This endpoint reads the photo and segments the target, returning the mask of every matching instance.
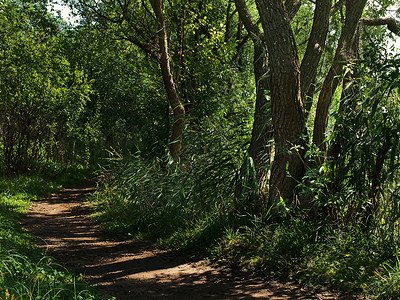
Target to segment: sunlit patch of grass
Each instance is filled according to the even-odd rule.
[[[0,176],[0,195],[6,194],[10,196],[14,195],[23,201],[26,201],[23,199],[36,199],[50,193],[58,190],[63,187],[79,183],[87,178],[92,177],[97,173],[97,169],[93,167],[90,168],[81,166],[72,166],[56,175],[47,174],[47,175],[30,174],[26,175],[6,176]]]
[[[238,223],[246,221],[230,214],[220,214],[217,208],[207,211],[206,209],[198,211],[186,206],[156,207],[152,210],[151,207],[145,209],[138,203],[125,198],[124,196],[115,191],[114,187],[106,186],[89,198],[94,212],[93,216],[105,230],[115,233],[128,235],[134,238],[146,238],[154,241],[160,246],[173,248],[192,253],[197,252],[204,252],[212,247],[224,234],[226,226],[233,226]]]
[[[19,299],[95,299],[95,292],[85,284],[82,279],[73,275],[58,265],[48,256],[42,256],[38,253],[34,256],[30,255],[28,256],[17,253],[12,253],[10,250],[0,262],[2,293],[5,298],[7,293],[14,295]]]
[[[364,284],[363,286],[366,294],[373,295],[371,299],[400,299],[400,261],[398,255],[393,262],[386,262],[382,264],[381,268],[375,271],[375,280],[369,284]]]
[[[17,197],[17,199],[21,201],[25,201],[25,199],[34,199],[41,196],[45,195],[62,187],[62,185],[56,181],[52,181],[38,175],[32,175],[28,176],[24,175],[20,175],[18,176],[10,177],[6,177],[0,178],[0,192],[2,196],[7,195],[8,197],[11,196]]]

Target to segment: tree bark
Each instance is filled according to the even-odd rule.
[[[303,158],[304,154],[303,142],[301,136],[305,127],[304,110],[301,97],[300,80],[300,68],[297,50],[289,20],[282,1],[276,0],[257,0],[256,2],[264,31],[265,40],[267,45],[269,58],[271,87],[271,97],[272,119],[274,131],[275,149],[275,155],[272,165],[270,181],[270,204],[272,205],[280,201],[281,198],[291,201],[295,201],[295,187],[302,179],[304,172]]]
[[[393,18],[377,18],[373,19],[369,18],[363,18],[360,20],[363,25],[368,26],[387,26],[388,30],[395,34],[400,36],[400,23]]]
[[[270,90],[270,81],[267,75],[267,51],[263,42],[264,38],[261,31],[251,15],[244,0],[235,0],[236,7],[238,11],[240,19],[243,23],[246,29],[252,38],[254,49],[254,74],[256,85],[256,99],[254,117],[251,139],[248,151],[250,156],[253,160],[256,172],[258,183],[258,189],[261,194],[266,194],[268,190],[268,175],[263,166],[270,164],[271,148],[271,140],[273,137],[273,132],[270,109],[270,103],[266,96],[266,92]]]
[[[332,0],[317,0],[314,15],[313,23],[305,54],[302,61],[300,69],[301,77],[301,87],[303,102],[306,102],[306,96],[312,84],[315,80],[319,63],[323,53],[325,46],[326,39],[329,27],[330,12],[332,4]]]
[[[300,8],[302,3],[301,4],[301,0],[286,0],[284,4],[285,10],[288,18],[291,22],[293,20]]]
[[[168,47],[168,38],[164,15],[163,8],[161,0],[150,0],[153,9],[157,20],[157,34],[161,57],[160,58],[160,65],[164,84],[167,94],[169,104],[173,112],[173,124],[169,147],[170,153],[175,161],[179,160],[181,152],[182,139],[185,122],[185,110],[180,100],[171,70],[170,63],[170,59]]]
[[[256,99],[254,117],[251,140],[248,152],[250,157],[252,157],[255,166],[259,192],[265,194],[268,190],[268,178],[266,170],[262,166],[267,166],[270,162],[271,151],[273,135],[273,131],[271,119],[270,103],[266,96],[266,92],[270,90],[270,81],[266,74],[267,72],[267,59],[266,52],[260,40],[253,39],[254,47],[254,73],[256,85]]]
[[[262,41],[264,41],[264,36],[262,32],[259,28],[257,24],[252,17],[247,7],[245,0],[235,0],[235,4],[239,14],[240,19],[243,23],[247,31],[252,35],[253,35],[253,38],[257,38]]]
[[[366,4],[366,0],[346,0],[346,20],[340,37],[335,55],[334,61],[324,81],[324,83],[319,96],[314,123],[313,138],[313,143],[323,150],[325,150],[324,140],[327,127],[329,111],[333,96],[334,93],[340,82],[345,69],[344,67],[351,59],[351,48],[353,44],[353,40],[363,11]]]

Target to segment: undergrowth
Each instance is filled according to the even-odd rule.
[[[398,280],[400,270],[397,257],[393,257],[394,250],[390,245],[378,242],[376,238],[367,234],[356,228],[336,226],[324,223],[317,224],[306,220],[297,219],[277,224],[264,224],[256,220],[251,226],[227,229],[226,234],[212,252],[212,258],[225,261],[255,273],[287,279],[295,279],[304,284],[310,286],[319,285],[332,287],[342,291],[353,293],[362,293],[370,299],[397,299],[400,295]]]
[[[113,161],[107,174],[103,178],[103,189],[93,196],[92,200],[96,218],[107,230],[128,235],[135,238],[150,238],[161,246],[172,248],[194,255],[206,256],[212,261],[226,263],[246,271],[260,275],[277,277],[285,280],[294,279],[307,286],[327,286],[352,294],[364,294],[369,299],[395,299],[400,297],[400,267],[396,244],[392,238],[385,239],[353,224],[348,225],[325,221],[313,221],[308,218],[294,215],[280,222],[272,221],[266,216],[258,216],[240,212],[235,205],[232,179],[236,174],[229,170],[241,160],[237,157],[229,157],[228,152],[216,158],[211,155],[198,158],[195,165],[188,167],[183,163],[179,165],[160,159],[145,162],[138,153],[127,159],[119,157]]]
[[[63,186],[76,183],[86,178],[91,172],[86,169],[72,168],[61,175],[48,177],[37,175],[23,175],[12,177],[0,177],[0,299],[50,299],[98,299],[94,290],[85,283],[82,278],[71,273],[61,266],[55,260],[33,244],[31,236],[23,229],[19,223],[23,214],[27,212],[31,200],[36,199],[59,189]]]

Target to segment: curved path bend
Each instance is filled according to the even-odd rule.
[[[190,261],[176,253],[155,249],[149,242],[128,240],[112,236],[104,232],[89,218],[90,210],[88,206],[84,204],[83,199],[95,191],[96,181],[87,181],[79,186],[62,190],[38,201],[34,201],[27,216],[23,219],[23,226],[35,236],[38,245],[44,248],[62,264],[76,273],[82,273],[85,280],[96,286],[102,294],[114,297],[118,300],[143,299],[268,299],[276,300],[285,299],[348,299],[322,290],[315,292],[306,291],[294,284],[284,284],[274,281],[266,281],[260,278],[246,278],[242,275],[233,274],[227,269],[210,266],[203,261]]]

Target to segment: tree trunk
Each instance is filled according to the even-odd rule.
[[[267,69],[267,57],[263,46],[260,40],[254,38],[254,73],[256,85],[256,99],[254,117],[251,140],[248,152],[250,157],[252,157],[256,172],[259,192],[265,194],[268,190],[268,175],[264,166],[266,166],[270,163],[271,149],[273,136],[273,132],[271,118],[270,103],[266,96],[266,92],[270,90],[270,84],[269,79],[266,75]]]
[[[341,77],[344,72],[344,67],[351,59],[351,49],[357,28],[360,19],[366,3],[366,0],[346,0],[346,20],[341,34],[333,63],[324,82],[322,89],[319,96],[314,123],[313,138],[313,143],[322,149],[325,150],[324,140],[327,127],[329,111],[333,95],[341,80]]]
[[[332,0],[317,0],[314,15],[312,30],[308,41],[306,51],[302,61],[300,69],[301,75],[301,89],[304,104],[307,100],[306,97],[313,94],[313,86],[310,91],[310,88],[315,80],[319,63],[322,56],[329,27],[330,12],[332,4]]]
[[[262,40],[264,39],[262,33],[252,17],[244,0],[235,0],[235,4],[241,20],[252,39],[254,47],[254,73],[256,85],[256,99],[253,126],[250,145],[248,151],[250,156],[253,160],[256,172],[258,183],[258,190],[262,196],[268,192],[268,175],[267,171],[264,167],[270,164],[271,148],[271,141],[273,138],[273,131],[271,117],[270,103],[266,96],[266,92],[270,90],[270,81],[267,75],[267,52],[265,44]]]
[[[167,94],[169,104],[173,112],[173,124],[169,147],[170,153],[174,160],[178,162],[181,152],[182,139],[185,122],[185,110],[180,100],[172,74],[170,66],[170,60],[168,46],[168,38],[163,9],[161,0],[150,0],[153,9],[158,23],[157,30],[158,41],[160,49],[161,58],[160,59],[160,65],[164,84]]]
[[[275,156],[272,165],[270,183],[270,205],[274,204],[280,201],[281,198],[291,201],[295,201],[295,187],[302,179],[304,172],[303,158],[304,154],[304,147],[301,136],[305,127],[304,111],[301,97],[300,80],[300,69],[299,60],[292,30],[282,1],[276,0],[258,0],[256,1],[263,28],[269,56],[269,63],[270,67],[272,120],[274,129],[275,151]]]

